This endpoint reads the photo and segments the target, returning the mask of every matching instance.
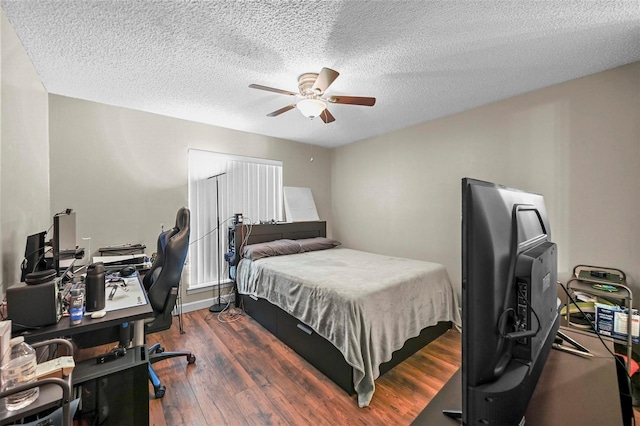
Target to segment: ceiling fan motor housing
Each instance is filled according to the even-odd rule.
[[[313,91],[313,87],[318,77],[319,73],[306,73],[298,76],[298,86],[300,94],[304,97],[311,96],[318,96],[322,95],[323,91],[321,89],[317,88]]]

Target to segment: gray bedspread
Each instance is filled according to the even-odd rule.
[[[444,266],[439,264],[374,254],[345,248],[333,249],[265,258],[254,261],[243,259],[238,266],[237,283],[239,292],[266,299],[306,324],[337,347],[354,370],[353,380],[360,407],[369,405],[375,389],[374,381],[379,375],[379,365],[391,359],[393,352],[401,348],[408,339],[417,336],[422,329],[442,321],[451,321],[459,327],[461,322],[457,301]]]

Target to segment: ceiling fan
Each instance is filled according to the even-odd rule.
[[[303,74],[298,77],[298,85],[299,93],[279,89],[256,84],[249,84],[250,88],[263,90],[296,97],[300,98],[297,102],[267,114],[268,117],[274,117],[292,109],[297,107],[304,116],[312,119],[318,116],[327,124],[336,120],[327,108],[327,103],[332,104],[345,104],[367,106],[374,106],[376,99],[372,97],[334,96],[323,97],[327,89],[340,74],[336,71],[325,67],[318,73],[307,73]]]

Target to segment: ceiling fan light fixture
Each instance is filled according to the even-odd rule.
[[[281,114],[297,107],[304,116],[311,119],[318,117],[326,124],[334,122],[335,118],[327,108],[327,102],[334,104],[357,105],[372,107],[375,103],[376,99],[372,97],[346,96],[332,96],[328,98],[322,98],[327,89],[340,74],[336,71],[325,67],[318,73],[307,73],[303,74],[298,77],[298,84],[299,94],[286,90],[279,89],[258,84],[249,84],[250,88],[258,89],[290,96],[296,96],[300,101],[296,103],[295,102],[266,115],[269,117],[275,117]]]
[[[311,98],[306,98],[299,101],[296,106],[305,117],[312,119],[319,116],[326,108],[326,103],[319,99]]]

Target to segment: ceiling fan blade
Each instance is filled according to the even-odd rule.
[[[336,120],[326,107],[320,115],[320,117],[324,122],[326,124],[330,123]]]
[[[274,117],[279,115],[290,110],[295,108],[296,106],[296,104],[291,104],[280,109],[267,114],[268,117]]]
[[[365,97],[343,96],[331,96],[326,100],[331,103],[342,104],[346,104],[366,106],[372,106],[376,103],[376,99],[372,97]]]
[[[275,88],[270,87],[256,84],[250,84],[249,87],[251,88],[268,91],[286,95],[295,96],[299,95],[298,94],[298,93],[293,92]]]
[[[317,93],[324,93],[328,87],[332,84],[339,75],[337,71],[324,67],[320,72],[312,88],[313,91]]]

